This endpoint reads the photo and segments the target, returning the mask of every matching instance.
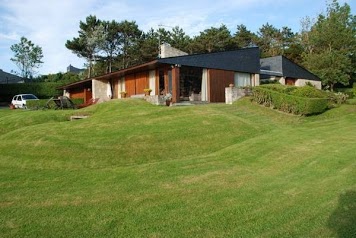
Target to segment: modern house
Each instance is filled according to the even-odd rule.
[[[278,81],[283,85],[287,85],[304,86],[308,82],[314,85],[316,88],[321,89],[321,79],[307,70],[301,66],[291,61],[283,56],[276,56],[274,57],[265,58],[261,59],[261,65],[260,78],[262,83],[265,80],[274,80]]]
[[[122,98],[120,92],[126,92],[127,97],[144,94],[144,89],[148,88],[152,90],[151,95],[162,95],[171,94],[173,103],[185,101],[225,102],[225,88],[232,84],[239,86],[255,86],[259,85],[260,64],[259,52],[259,48],[254,48],[247,48],[231,51],[204,54],[186,55],[164,58],[160,58],[147,63],[124,69],[111,73],[77,82],[60,87],[66,95],[72,98],[84,98],[84,102],[92,98],[99,98],[104,101],[114,98]],[[172,52],[169,50],[165,49],[160,52]]]
[[[0,84],[8,84],[19,83],[23,83],[25,82],[23,78],[13,74],[9,73],[6,72],[0,69]]]
[[[202,54],[187,55],[186,53],[173,48],[168,45],[163,44],[161,50],[161,58],[146,63],[88,79],[66,85],[58,88],[64,90],[64,95],[74,98],[84,98],[85,102],[93,98],[100,98],[100,101],[104,101],[123,97],[122,92],[126,92],[125,97],[139,97],[144,95],[146,89],[151,89],[151,96],[157,98],[156,103],[159,98],[167,94],[171,94],[173,103],[188,101],[215,102],[225,102],[225,88],[232,84],[238,87],[251,86],[259,86],[261,74],[261,80],[277,80],[282,84],[302,86],[309,82],[321,89],[321,82],[319,78],[305,69],[282,56],[260,59],[260,52],[258,47],[246,48],[230,51]]]

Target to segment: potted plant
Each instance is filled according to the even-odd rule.
[[[145,92],[145,96],[149,96],[152,90],[153,89],[145,88],[144,91]]]
[[[163,98],[166,103],[166,106],[170,106],[172,99],[172,94],[171,93],[167,93]]]
[[[121,98],[125,98],[127,94],[127,92],[125,91],[121,91],[120,94],[121,94]]]

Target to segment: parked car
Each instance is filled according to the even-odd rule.
[[[35,95],[31,94],[18,94],[20,95],[15,95],[12,100],[11,103],[16,108],[27,108],[26,105],[27,101],[32,100],[39,100]]]

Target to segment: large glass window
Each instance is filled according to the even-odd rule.
[[[244,73],[236,72],[234,78],[234,82],[235,86],[241,87],[250,86],[251,86],[251,74],[247,73]]]
[[[160,95],[164,95],[166,94],[165,89],[165,83],[164,76],[164,72],[165,71],[161,70],[159,72],[159,93]]]
[[[188,100],[200,101],[200,99],[198,100],[198,99],[201,93],[202,85],[202,71],[204,71],[200,68],[188,67],[181,67],[180,70],[180,100],[183,101]]]

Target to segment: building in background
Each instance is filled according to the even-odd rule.
[[[24,78],[18,76],[4,71],[1,68],[0,71],[0,84],[8,84],[21,83],[25,83]]]

